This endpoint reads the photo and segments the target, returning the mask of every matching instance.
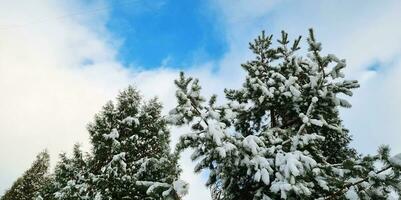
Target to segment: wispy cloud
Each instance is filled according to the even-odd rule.
[[[36,153],[45,148],[49,149],[52,154],[53,162],[57,159],[56,155],[62,151],[68,151],[73,143],[78,142],[87,144],[88,136],[85,127],[106,100],[112,97],[121,88],[132,82],[131,73],[115,60],[116,50],[103,26],[104,21],[107,17],[107,13],[103,12],[88,15],[58,18],[60,16],[66,16],[75,11],[84,9],[91,10],[100,5],[79,5],[78,2],[62,6],[54,1],[44,1],[40,3],[33,1],[9,1],[3,2],[0,9],[2,14],[0,23],[6,28],[0,30],[0,89],[2,96],[0,100],[0,133],[1,137],[0,146],[0,177],[0,188],[2,192],[7,187],[29,166]],[[84,67],[80,66],[83,60],[91,60],[90,65]]]

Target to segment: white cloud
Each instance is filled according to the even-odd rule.
[[[76,18],[56,18],[65,14],[74,8],[55,4],[49,1],[39,3],[35,1],[9,1],[1,5],[0,54],[0,89],[2,96],[0,100],[0,163],[0,191],[3,192],[24,170],[28,168],[36,153],[46,148],[51,151],[53,162],[59,152],[69,150],[74,142],[87,143],[88,135],[85,130],[86,124],[105,101],[113,95],[115,90],[127,84],[128,74],[120,65],[113,60],[115,52],[104,40],[102,35],[92,31]],[[99,69],[102,65],[112,66],[108,73],[103,73],[92,74],[96,78],[101,79],[115,75],[119,77],[109,85],[113,89],[101,87],[80,72],[80,62],[87,58],[92,59]],[[122,78],[126,83],[118,83]]]
[[[391,147],[393,154],[401,152],[401,148],[400,144],[401,138],[401,128],[399,125],[401,121],[401,108],[400,104],[401,100],[401,95],[400,91],[401,85],[401,63],[399,60],[388,69],[384,69],[378,73],[374,73],[368,80],[363,82],[360,89],[356,92],[351,110],[344,111],[344,119],[347,127],[349,127],[354,139],[353,145],[359,150],[366,153],[375,153],[379,145],[387,144]]]

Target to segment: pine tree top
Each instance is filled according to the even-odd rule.
[[[391,192],[399,192],[400,171],[397,166],[389,162],[387,148],[380,148],[378,156],[358,156],[356,151],[348,146],[351,139],[347,129],[343,127],[338,108],[348,108],[352,106],[343,96],[352,96],[352,90],[359,87],[358,81],[345,79],[342,72],[346,65],[346,61],[331,54],[325,55],[321,54],[322,46],[311,29],[307,41],[306,57],[301,54],[301,36],[290,42],[287,33],[283,31],[275,47],[272,34],[267,36],[264,32],[248,45],[256,57],[241,65],[246,72],[246,78],[241,89],[225,89],[226,102],[221,105],[216,105],[216,95],[207,102],[201,94],[201,87],[197,79],[187,78],[182,72],[175,82],[177,89],[177,105],[170,113],[170,122],[178,126],[188,125],[192,130],[190,133],[182,135],[177,146],[179,152],[188,148],[193,148],[192,158],[197,164],[194,171],[209,170],[209,178],[206,184],[212,188],[215,199],[235,200],[276,199],[327,199],[348,198],[346,194],[354,192],[361,198],[370,199],[372,195],[376,198],[387,198]],[[376,163],[381,163],[383,167],[375,167]],[[388,170],[390,174],[378,175]]]

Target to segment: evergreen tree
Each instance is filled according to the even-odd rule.
[[[10,189],[6,191],[1,200],[39,200],[43,199],[40,194],[46,184],[50,179],[48,172],[49,166],[49,154],[45,151],[38,154],[35,161],[34,161],[29,169],[19,178],[14,183]]]
[[[42,195],[44,199],[65,200],[90,199],[92,193],[91,192],[91,180],[89,174],[89,169],[88,162],[89,158],[86,158],[80,149],[80,145],[74,145],[73,154],[70,159],[65,153],[60,154],[60,160],[57,165],[51,182],[50,181]]]
[[[84,155],[78,145],[74,146],[73,156],[69,157],[64,153],[60,155],[60,160],[56,167],[52,180],[45,186],[40,195],[43,199],[52,200],[69,200],[86,199],[105,200],[118,199],[137,200],[170,199],[179,200],[186,192],[187,184],[180,180],[177,180],[180,170],[177,164],[178,156],[171,153],[169,145],[170,134],[165,120],[161,113],[162,106],[155,98],[145,103],[136,89],[130,86],[120,93],[115,104],[111,101],[106,104],[101,112],[95,116],[95,121],[88,126],[93,151],[88,155]]]
[[[110,102],[106,104],[101,112],[95,117],[95,121],[88,127],[93,147],[93,158],[90,162],[91,173],[93,177],[93,187],[96,188],[95,197],[99,199],[152,199],[179,198],[180,193],[180,188],[173,187],[182,183],[177,180],[180,171],[177,164],[178,157],[170,152],[169,141],[170,134],[168,129],[166,121],[161,115],[161,105],[155,98],[148,102],[144,102],[136,89],[129,87],[121,92],[117,98],[117,103]]]
[[[179,104],[170,113],[170,122],[178,126],[189,125],[193,131],[181,137],[177,150],[181,151],[187,148],[194,148],[192,158],[198,162],[195,171],[210,170],[207,185],[211,187],[213,199],[237,200],[276,199],[388,199],[393,195],[400,194],[400,155],[390,158],[388,147],[381,147],[377,156],[360,156],[348,145],[351,140],[347,130],[342,125],[338,109],[351,107],[350,103],[339,97],[345,95],[352,96],[352,89],[359,87],[357,81],[345,80],[342,71],[346,65],[345,61],[330,54],[326,56],[321,55],[321,44],[316,41],[312,30],[309,31],[307,57],[299,56],[301,36],[290,43],[287,33],[283,32],[277,46],[273,47],[273,36],[263,33],[249,45],[255,55],[254,59],[242,65],[247,74],[245,84],[239,89],[225,90],[227,103],[216,106],[216,96],[212,96],[207,104],[200,94],[201,88],[197,79],[186,78],[182,72],[175,82],[178,88],[176,95]]]

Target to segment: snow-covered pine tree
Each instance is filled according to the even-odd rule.
[[[167,199],[169,198],[178,199],[183,193],[180,188],[187,186],[177,179],[180,172],[177,162],[178,157],[170,152],[169,141],[170,135],[166,121],[161,115],[162,106],[155,98],[145,103],[136,88],[130,87],[119,94],[116,104],[109,102],[100,113],[96,115],[95,120],[88,128],[93,148],[93,158],[90,163],[93,176],[94,188],[96,188],[95,199],[109,200],[114,199],[130,199],[134,200],[151,199]]]
[[[91,199],[92,192],[93,188],[89,187],[92,186],[89,171],[89,165],[88,167],[89,158],[84,155],[80,149],[80,145],[76,144],[73,149],[73,154],[71,158],[64,153],[60,154],[60,160],[56,166],[51,182],[50,181],[41,195],[43,199],[52,200],[68,200]]]
[[[43,189],[46,184],[49,180],[49,155],[46,150],[37,155],[36,160],[32,164],[30,168],[19,178],[16,181],[9,190],[8,189],[2,197],[1,200],[41,200],[40,193]]]
[[[325,56],[321,55],[321,44],[316,41],[312,29],[306,42],[308,42],[307,57],[299,55],[301,36],[290,43],[287,33],[283,31],[276,48],[272,46],[274,36],[263,33],[249,45],[255,55],[255,59],[242,65],[247,74],[243,88],[226,90],[226,103],[220,106],[216,105],[216,96],[212,96],[207,104],[200,94],[201,88],[197,79],[186,78],[182,72],[175,82],[178,88],[176,95],[179,104],[170,113],[170,122],[178,126],[189,125],[193,131],[182,136],[177,147],[178,151],[189,148],[195,150],[191,158],[197,161],[195,171],[209,170],[207,185],[211,187],[214,199],[234,200],[305,199],[386,199],[400,195],[400,155],[390,158],[388,147],[381,147],[377,156],[358,156],[355,150],[349,147],[350,137],[341,122],[338,112],[339,107],[347,108],[351,106],[346,100],[339,97],[345,95],[352,96],[352,89],[359,87],[357,81],[345,80],[342,71],[346,65],[345,61],[330,54]]]

